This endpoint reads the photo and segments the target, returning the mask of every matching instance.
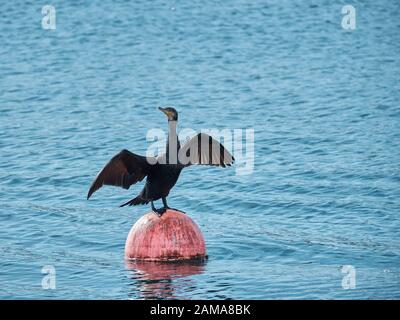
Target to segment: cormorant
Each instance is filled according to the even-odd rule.
[[[182,169],[191,165],[200,165],[229,166],[233,163],[234,158],[224,147],[224,146],[207,134],[201,133],[196,135],[192,138],[181,148],[176,131],[176,127],[178,118],[178,114],[176,110],[170,107],[164,108],[159,108],[168,118],[168,125],[169,129],[167,142],[166,153],[157,157],[147,157],[135,154],[125,149],[121,151],[111,159],[97,175],[88,192],[87,199],[89,199],[93,193],[104,185],[109,185],[118,186],[127,189],[132,185],[142,180],[147,176],[146,184],[138,196],[120,206],[146,204],[150,202],[152,210],[160,216],[169,208],[167,204],[166,199],[170,191],[177,181]],[[155,209],[153,201],[162,199],[163,207],[159,209]]]

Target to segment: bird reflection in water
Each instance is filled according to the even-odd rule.
[[[186,292],[191,291],[195,289],[196,285],[194,280],[190,278],[185,279],[184,278],[195,275],[201,274],[204,272],[206,261],[204,260],[180,262],[158,262],[142,261],[126,260],[126,269],[131,271],[130,276],[134,281],[131,285],[135,288],[131,293],[133,299],[179,299],[179,293],[175,291]],[[182,278],[185,281],[180,281]]]

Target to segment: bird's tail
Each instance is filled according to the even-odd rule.
[[[144,199],[140,196],[137,196],[137,197],[119,206],[122,207],[127,205],[131,206],[136,205],[141,205],[146,204],[150,201]]]

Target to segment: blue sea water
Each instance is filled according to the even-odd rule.
[[[397,0],[381,1],[350,1],[356,9],[356,30],[344,30],[341,25],[343,1],[268,1],[264,0],[200,1],[50,1],[56,7],[56,30],[42,30],[42,4],[36,1],[1,1],[0,23],[0,298],[5,299],[344,299],[400,299],[400,19],[400,4]],[[169,198],[169,205],[186,211],[198,224],[205,235],[209,260],[201,265],[134,265],[124,261],[124,241],[133,223],[147,211],[148,207],[117,207],[138,193],[142,185],[133,186],[129,191],[107,186],[86,201],[87,190],[98,170],[122,147],[143,155],[149,146],[146,135],[153,128],[166,129],[166,118],[157,110],[157,106],[175,106],[179,112],[179,123],[181,128],[254,129],[254,172],[239,176],[235,168],[192,167],[185,170]],[[42,267],[51,265],[56,270],[56,289],[42,288]],[[356,272],[355,289],[343,289],[343,265],[351,265]]]

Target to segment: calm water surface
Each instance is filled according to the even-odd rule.
[[[34,1],[1,2],[0,9],[0,298],[115,299],[159,298],[200,299],[288,299],[400,298],[400,105],[400,5],[398,1],[351,1],[357,10],[357,29],[345,32],[341,27],[343,1],[101,1],[55,1],[58,29],[51,31],[41,29],[41,4]],[[180,111],[180,128],[253,128],[255,133],[255,171],[249,175],[237,175],[235,169],[192,167],[184,172],[169,198],[170,205],[186,211],[198,223],[206,238],[209,260],[203,265],[175,265],[131,264],[124,261],[123,250],[126,236],[133,223],[147,211],[148,207],[118,208],[119,204],[133,197],[142,186],[134,186],[129,191],[110,187],[99,190],[89,202],[85,200],[88,188],[98,170],[122,147],[143,155],[151,142],[146,141],[147,130],[166,127],[165,118],[155,107],[173,105]],[[342,265],[352,265],[356,270],[356,290],[342,290]],[[56,268],[56,290],[43,290],[41,270],[47,264]]]

